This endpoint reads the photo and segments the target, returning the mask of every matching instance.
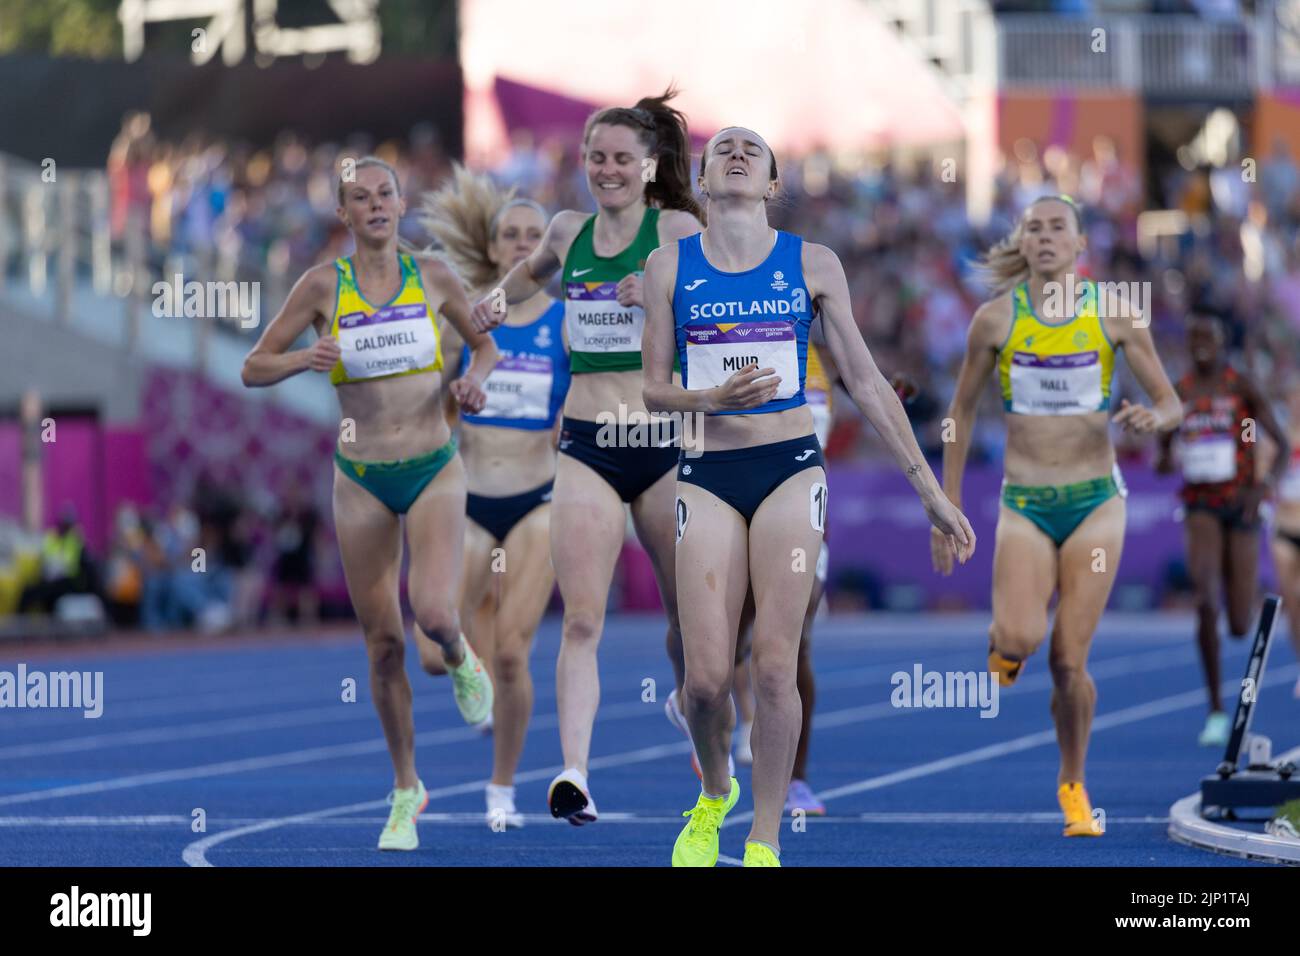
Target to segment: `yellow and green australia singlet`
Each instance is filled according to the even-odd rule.
[[[398,292],[388,303],[377,307],[364,300],[357,285],[353,263],[341,257],[335,261],[338,279],[337,300],[330,328],[343,354],[330,373],[331,384],[338,385],[394,376],[437,371],[443,367],[436,313],[429,308],[417,264],[409,254],[399,255],[402,279]],[[454,437],[442,446],[411,458],[392,461],[364,461],[346,458],[337,447],[333,456],[341,472],[371,493],[394,514],[405,515],[426,487],[457,452]]]
[[[565,320],[570,346],[570,366],[572,374],[636,370],[642,369],[642,335],[646,318],[641,306],[622,306],[617,300],[616,287],[627,275],[644,272],[647,257],[659,246],[658,229],[659,209],[647,207],[637,233],[630,245],[613,257],[602,257],[595,254],[593,238],[596,215],[589,217],[573,241],[564,261],[561,281],[564,295]]]
[[[1026,282],[1013,289],[1013,322],[1007,339],[999,351],[997,365],[1000,387],[1005,409],[1010,413],[1032,415],[1075,415],[1108,410],[1115,351],[1098,315],[1096,283],[1084,279],[1075,307],[1074,318],[1051,324],[1036,315]]]
[[[1084,280],[1074,310],[1074,318],[1049,324],[1035,314],[1026,282],[1013,289],[1013,323],[1006,341],[999,351],[997,365],[1002,396],[1008,413],[1031,415],[1080,415],[1109,409],[1115,350],[1098,315],[1096,283]],[[1059,548],[1093,511],[1111,497],[1127,494],[1117,464],[1109,475],[1058,486],[1028,486],[1003,483],[1001,501],[1030,520]]]
[[[375,306],[365,300],[359,290],[352,261],[343,257],[335,260],[338,281],[336,303],[330,331],[337,339],[342,355],[330,373],[330,382],[335,385],[391,376],[437,371],[443,367],[436,315],[429,307],[422,283],[418,266],[409,254],[400,254],[402,281],[397,294],[385,305]]]

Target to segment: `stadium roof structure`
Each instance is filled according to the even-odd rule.
[[[701,4],[692,0],[658,0],[653,4],[610,4],[604,0],[567,0],[561,16],[553,6],[504,0],[464,0],[461,9],[461,59],[466,89],[466,145],[468,154],[489,157],[503,147],[507,131],[522,125],[547,134],[580,127],[587,106],[626,105],[675,83],[681,91],[676,103],[687,114],[694,130],[707,134],[725,125],[741,124],[758,130],[778,151],[804,151],[816,146],[844,150],[957,142],[964,137],[962,114],[927,63],[898,39],[860,0],[828,0],[811,6],[784,0],[751,0],[739,5]],[[509,103],[498,102],[497,79],[508,79]]]

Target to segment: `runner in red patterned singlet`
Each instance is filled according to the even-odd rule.
[[[1268,405],[1251,379],[1228,364],[1224,348],[1224,330],[1216,315],[1194,311],[1188,326],[1188,342],[1193,368],[1177,382],[1177,391],[1184,404],[1184,419],[1176,435],[1184,484],[1180,492],[1185,518],[1188,567],[1195,591],[1198,619],[1197,634],[1211,710],[1198,741],[1207,747],[1225,744],[1231,727],[1220,696],[1220,655],[1218,629],[1220,581],[1225,591],[1229,629],[1234,638],[1244,637],[1250,627],[1252,606],[1258,586],[1259,506],[1286,466],[1285,456],[1262,483],[1256,468],[1256,438],[1260,427],[1284,447],[1287,440]],[[1156,470],[1164,474],[1173,470],[1172,435],[1163,436]]]

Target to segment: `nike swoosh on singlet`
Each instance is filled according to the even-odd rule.
[[[576,278],[585,274],[591,271],[595,267],[590,267],[580,270],[576,269],[572,271],[572,277]]]
[[[687,291],[691,291],[709,280],[701,278],[695,280],[689,284],[685,285],[684,288]]]
[[[795,456],[796,460],[801,462],[807,460],[809,456],[814,453],[814,449],[806,449],[801,455]]]

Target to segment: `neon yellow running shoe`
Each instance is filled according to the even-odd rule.
[[[415,850],[419,846],[417,824],[418,817],[427,805],[429,799],[422,781],[417,781],[416,787],[405,789],[395,789],[389,794],[388,801],[392,806],[389,819],[379,839],[378,848],[382,850]]]
[[[493,707],[493,686],[487,671],[467,640],[461,635],[465,658],[458,667],[447,667],[452,678],[455,700],[465,723],[472,725],[480,724],[491,716]]]
[[[677,838],[672,855],[672,867],[711,867],[716,865],[719,853],[719,830],[725,816],[738,802],[740,791],[738,781],[733,776],[730,781],[730,791],[726,798],[710,798],[701,794],[694,808],[682,814],[690,819]]]
[[[743,860],[743,867],[781,867],[778,855],[765,845],[754,842],[746,842]]]

